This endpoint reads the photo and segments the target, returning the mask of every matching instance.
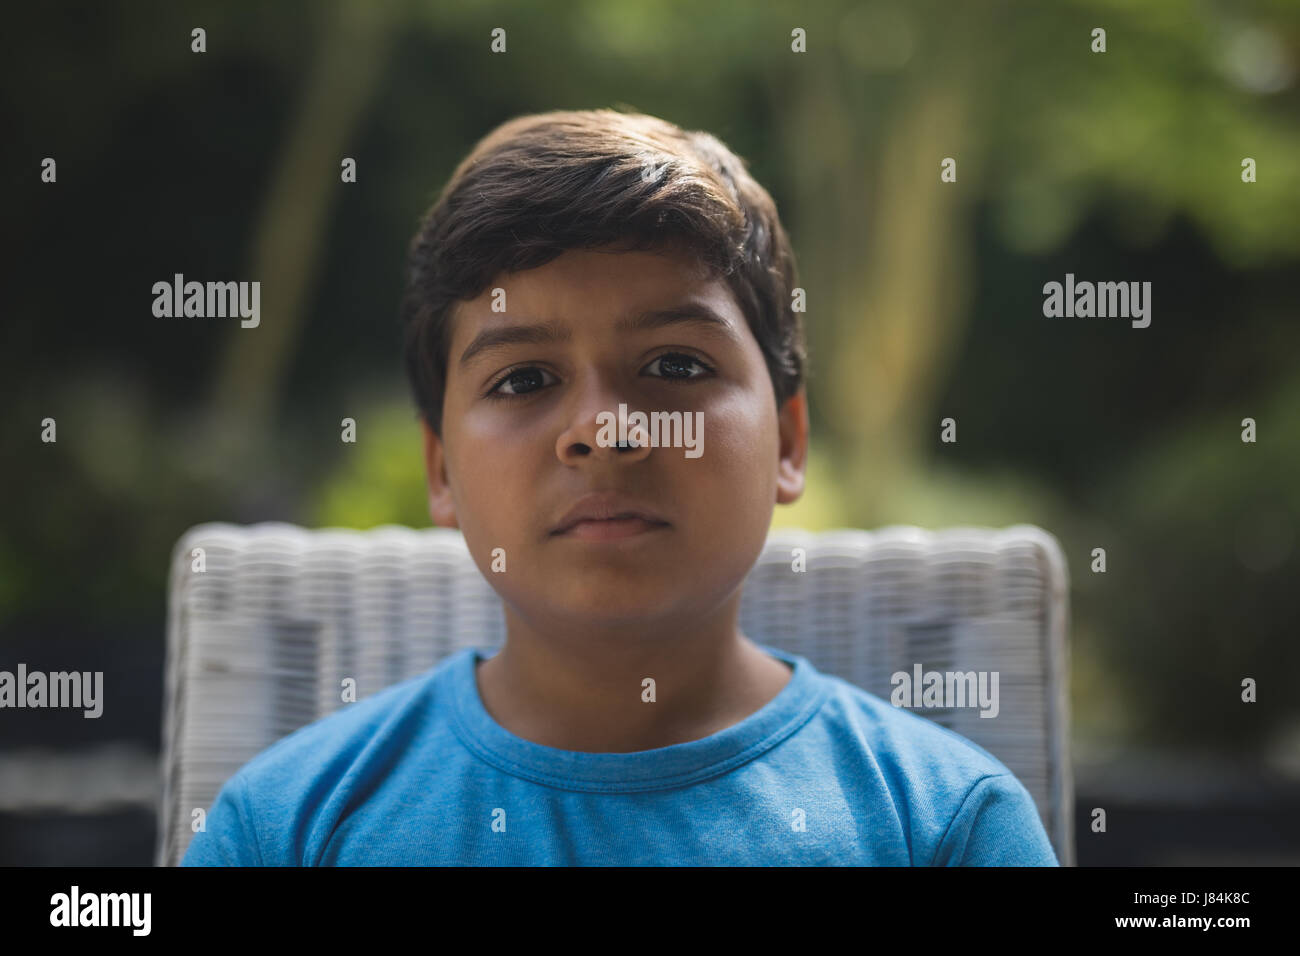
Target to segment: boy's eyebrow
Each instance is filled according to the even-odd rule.
[[[616,325],[618,332],[636,332],[652,330],[678,324],[693,324],[712,334],[719,335],[738,343],[742,340],[733,325],[703,302],[664,309],[650,310],[623,318]],[[479,354],[517,344],[554,344],[568,341],[571,337],[571,329],[554,320],[534,324],[504,326],[480,331],[462,353],[458,363],[462,368]]]

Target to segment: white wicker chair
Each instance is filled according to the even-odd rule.
[[[244,763],[281,737],[341,707],[341,679],[354,676],[361,697],[435,666],[446,654],[467,646],[496,647],[505,639],[501,603],[471,560],[460,532],[448,529],[309,530],[279,522],[247,526],[213,523],[191,528],[176,545],[171,563],[158,864],[176,865],[190,844],[192,809],[210,807],[221,785]],[[1068,750],[1067,570],[1057,539],[1036,526],[1022,525],[1005,529],[955,528],[932,532],[910,527],[822,532],[773,531],[743,590],[741,628],[750,639],[804,656],[817,667],[889,700],[891,674],[920,662],[926,670],[999,671],[1000,711],[996,719],[981,719],[976,707],[916,711],[974,741],[999,758],[1027,786],[1062,865],[1074,865],[1073,786]],[[793,548],[806,549],[806,572],[791,573]],[[194,549],[202,549],[205,570],[193,571]]]

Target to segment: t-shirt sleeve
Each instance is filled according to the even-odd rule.
[[[1030,794],[1012,773],[985,776],[972,787],[952,820],[935,856],[933,865],[946,866],[1060,866]]]
[[[223,786],[205,820],[205,830],[195,833],[180,866],[225,866],[230,867],[261,866],[262,862],[246,801],[243,782],[237,774]]]

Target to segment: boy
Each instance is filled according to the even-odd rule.
[[[750,642],[737,628],[741,586],[764,546],[774,504],[794,502],[802,492],[808,428],[802,328],[791,306],[795,260],[771,199],[718,139],[649,117],[601,110],[534,115],[510,121],[486,137],[460,165],[411,244],[409,284],[403,306],[407,367],[422,417],[431,515],[437,525],[459,527],[477,567],[503,599],[508,638],[492,657],[473,649],[293,733],[250,761],[224,786],[184,865],[1058,865],[1031,798],[1005,766],[969,740],[813,668],[808,660]],[[703,423],[694,458],[634,420],[636,412]]]

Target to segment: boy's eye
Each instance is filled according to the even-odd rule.
[[[551,373],[537,366],[522,366],[509,371],[499,379],[487,394],[487,398],[502,399],[524,397],[554,383],[546,378],[555,378]],[[692,356],[684,353],[664,353],[646,366],[646,371],[658,367],[659,373],[651,373],[653,377],[681,380],[698,378],[713,371],[709,366]],[[692,366],[699,370],[693,372]]]
[[[509,372],[499,380],[489,393],[489,397],[520,397],[541,388],[545,385],[544,376],[551,374],[538,367],[528,366],[515,369]]]
[[[654,360],[646,368],[652,368],[658,364],[663,374],[655,377],[683,379],[696,378],[712,370],[700,360],[684,353],[665,353]],[[692,374],[689,369],[693,365],[702,370],[699,374]]]

